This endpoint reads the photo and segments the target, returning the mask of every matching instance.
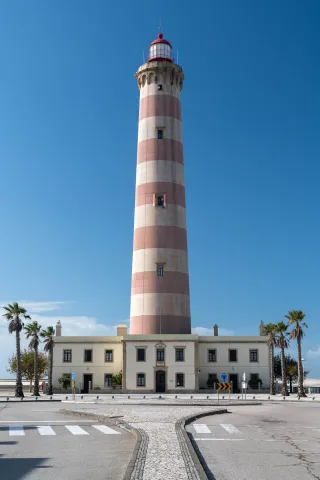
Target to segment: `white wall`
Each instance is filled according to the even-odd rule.
[[[205,388],[209,373],[212,374],[216,373],[219,379],[220,374],[224,372],[228,374],[238,374],[238,385],[241,389],[242,374],[246,372],[247,382],[250,378],[250,373],[258,374],[262,381],[262,388],[269,388],[268,347],[266,341],[266,337],[239,337],[235,337],[228,339],[228,337],[199,337],[199,382],[200,388]],[[208,349],[216,349],[217,355],[217,362],[208,362]],[[258,350],[258,362],[250,362],[249,352],[251,349]],[[237,349],[237,362],[229,362],[229,349]]]
[[[163,341],[164,346],[159,344],[159,341],[146,341],[126,341],[126,389],[128,392],[139,391],[155,391],[156,387],[155,380],[155,375],[156,367],[160,370],[166,371],[166,391],[193,391],[195,388],[195,345],[194,341],[174,341],[176,340]],[[165,350],[165,359],[164,366],[156,363],[156,345]],[[146,347],[146,362],[137,362],[137,354],[136,352],[138,347],[142,348]],[[184,362],[175,362],[175,347],[181,348],[184,347]],[[137,387],[137,373],[146,373],[146,387]],[[176,387],[176,373],[183,373],[185,380],[184,387]],[[159,338],[164,337],[159,334]]]
[[[92,386],[104,386],[104,374],[118,374],[123,368],[122,342],[121,341],[122,337],[106,337],[104,342],[102,337],[56,337],[53,358],[54,363],[53,374],[53,386],[60,387],[58,380],[64,373],[75,373],[76,383],[76,388],[79,388],[79,382],[83,387],[83,374],[93,374],[93,382]],[[63,350],[72,349],[72,363],[67,363],[63,362]],[[84,362],[84,349],[92,349],[93,353],[92,362]],[[113,350],[113,362],[105,362],[105,350]]]

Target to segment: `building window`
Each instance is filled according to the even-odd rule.
[[[163,139],[163,131],[162,129],[158,129],[157,134],[157,138],[159,139]]]
[[[137,386],[140,387],[145,387],[145,374],[143,373],[138,373],[137,376]]]
[[[216,362],[217,360],[216,355],[216,351],[215,349],[212,349],[208,350],[208,362]]]
[[[237,350],[235,349],[229,349],[229,362],[237,362]]]
[[[113,350],[106,350],[105,353],[105,362],[113,362]]]
[[[184,374],[181,373],[177,373],[176,376],[176,387],[184,387]]]
[[[157,361],[159,361],[163,362],[164,360],[164,349],[157,349]]]
[[[105,386],[112,386],[112,374],[105,374]]]
[[[164,207],[164,195],[158,194],[160,195],[156,195],[156,206],[160,207]]]
[[[140,362],[144,362],[145,360],[145,348],[138,348],[137,351],[137,361]]]
[[[176,361],[184,361],[184,349],[176,348]]]
[[[72,350],[64,350],[63,353],[63,362],[70,363],[72,362]]]
[[[163,276],[164,274],[164,265],[162,264],[158,264],[157,267],[157,276]]]
[[[258,362],[258,350],[254,349],[256,350],[250,350],[250,362]]]
[[[207,387],[210,388],[214,388],[214,384],[217,384],[218,382],[217,374],[215,373],[210,373],[209,372],[208,377],[206,384],[207,382]]]
[[[92,351],[90,348],[89,350],[85,350],[84,353],[84,362],[92,362]]]
[[[162,85],[159,84],[157,87],[158,90],[162,90]]]

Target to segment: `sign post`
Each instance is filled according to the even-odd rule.
[[[71,374],[71,383],[73,396],[73,400],[75,400],[75,374],[73,371]]]
[[[245,401],[246,399],[246,391],[247,387],[246,378],[246,373],[244,372],[242,376],[242,401],[243,399],[243,390],[245,393]]]

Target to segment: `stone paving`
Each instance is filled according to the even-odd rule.
[[[139,450],[136,462],[139,468],[134,468],[131,475],[130,480],[199,480],[204,477],[200,476],[188,450],[181,449],[181,439],[176,429],[176,423],[182,418],[220,410],[218,407],[212,408],[204,406],[178,406],[172,405],[164,407],[160,405],[110,405],[104,404],[102,405],[89,406],[72,409],[75,412],[111,417],[118,417],[118,422],[122,421],[143,432],[147,437],[147,449],[141,452]],[[145,459],[143,471],[139,467],[142,463],[141,454]],[[221,413],[226,411],[221,409]]]

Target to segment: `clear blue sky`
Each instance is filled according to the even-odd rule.
[[[193,327],[211,327],[214,322],[236,334],[256,334],[260,320],[278,322],[290,308],[306,311],[309,328],[303,349],[312,377],[320,376],[320,334],[319,255],[320,103],[319,30],[320,2],[235,0],[162,3],[126,0],[121,2],[69,0],[65,2],[21,1],[0,4],[0,151],[1,173],[0,206],[1,229],[0,244],[0,302],[29,301],[45,324],[50,315],[63,318],[74,333],[89,328],[99,332],[129,318],[138,109],[139,93],[133,75],[140,64],[149,44],[157,36],[160,15],[164,34],[179,53],[179,62],[186,73],[182,94],[192,319]],[[7,344],[6,326],[2,323],[1,340]]]

